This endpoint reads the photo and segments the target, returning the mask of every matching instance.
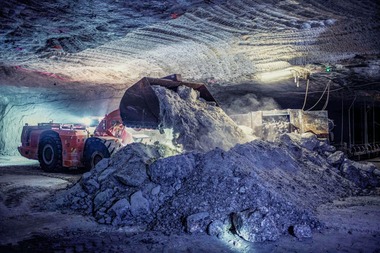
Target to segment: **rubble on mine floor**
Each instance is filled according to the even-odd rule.
[[[71,188],[56,195],[47,207],[56,210],[62,208],[93,216],[98,223],[121,227],[135,227],[141,231],[148,230],[159,231],[166,234],[180,233],[202,234],[206,233],[222,238],[228,234],[234,233],[245,240],[252,242],[275,241],[282,235],[291,233],[298,238],[312,238],[312,231],[322,230],[323,226],[314,213],[318,206],[342,197],[357,195],[364,189],[379,187],[379,170],[371,164],[361,164],[351,161],[325,141],[321,141],[312,134],[285,133],[275,142],[256,140],[248,142],[232,121],[226,121],[223,111],[199,100],[199,96],[190,89],[180,90],[179,94],[163,88],[155,91],[160,93],[161,101],[165,106],[164,125],[174,127],[175,141],[183,146],[184,152],[172,155],[162,144],[149,145],[134,143],[123,148],[110,159],[104,159],[92,170],[84,174],[79,182]],[[226,129],[231,134],[226,137],[228,141],[222,142]],[[204,133],[196,137],[200,127]]]
[[[287,134],[282,137],[283,143],[269,143],[257,140],[246,144],[240,144],[228,151],[216,149],[206,153],[188,153],[162,158],[156,147],[137,143],[127,146],[110,159],[105,159],[98,164],[95,169],[84,174],[81,180],[72,188],[57,195],[51,209],[67,208],[88,215],[92,215],[100,223],[121,227],[128,226],[139,227],[143,230],[154,230],[169,234],[174,233],[207,233],[221,237],[232,229],[245,240],[256,242],[278,239],[282,235],[288,233],[290,228],[294,228],[296,236],[311,237],[311,230],[320,230],[323,226],[315,216],[315,207],[341,197],[346,197],[360,193],[361,189],[379,186],[378,169],[370,165],[364,165],[345,159],[338,162],[331,157],[340,155],[331,146],[319,141],[313,136],[300,137],[293,134]]]

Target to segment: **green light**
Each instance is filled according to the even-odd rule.
[[[330,66],[326,66],[326,72],[331,72],[331,67]]]

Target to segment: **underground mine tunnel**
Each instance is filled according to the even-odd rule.
[[[7,252],[374,252],[380,251],[380,57],[380,3],[375,0],[354,1],[234,0],[101,1],[97,0],[63,1],[9,0],[0,4],[0,251]]]

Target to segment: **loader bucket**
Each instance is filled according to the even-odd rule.
[[[155,85],[159,85],[175,91],[179,86],[184,85],[192,88],[196,90],[200,93],[200,97],[209,102],[214,102],[217,106],[217,103],[204,84],[194,83],[182,82],[179,75],[172,75],[164,78],[155,78],[145,77],[129,88],[126,91],[120,102],[120,113],[123,123],[126,127],[135,128],[158,129],[161,122],[160,113],[160,107],[159,100],[151,86]]]

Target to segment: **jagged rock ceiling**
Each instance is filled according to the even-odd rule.
[[[380,100],[379,82],[380,78],[380,2],[375,0],[348,1],[246,0],[225,1],[211,0],[206,1],[186,0],[149,1],[95,0],[63,1],[10,0],[2,3],[0,14],[0,81],[1,89],[0,98],[0,149],[6,150],[1,142],[11,131],[15,132],[14,143],[18,137],[19,126],[28,121],[55,117],[64,120],[66,114],[106,113],[116,105],[125,89],[143,76],[161,77],[173,73],[181,73],[184,79],[207,83],[211,91],[221,103],[231,103],[240,97],[251,93],[256,99],[273,99],[275,105],[302,108],[308,87],[307,108],[311,107],[326,90],[331,100],[345,98],[349,103],[354,99],[377,104]],[[247,104],[255,109],[266,103]]]

